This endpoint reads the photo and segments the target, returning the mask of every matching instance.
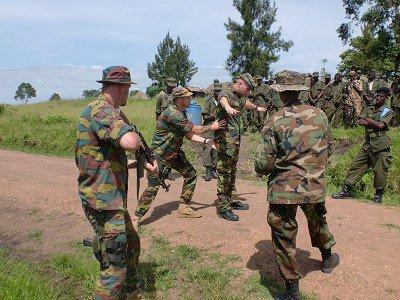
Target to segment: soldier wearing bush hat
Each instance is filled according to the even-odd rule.
[[[239,153],[241,136],[243,129],[241,112],[246,108],[253,110],[266,111],[264,107],[258,107],[246,99],[251,91],[256,85],[252,76],[248,72],[238,76],[235,82],[228,88],[221,91],[218,96],[218,104],[216,116],[219,120],[226,120],[227,124],[226,129],[215,131],[215,142],[218,153],[217,158],[217,169],[218,173],[217,186],[217,194],[218,198],[217,207],[218,214],[220,217],[230,221],[238,221],[239,217],[231,211],[232,209],[241,210],[245,210],[250,209],[248,205],[236,200],[237,194],[235,186],[238,157]]]
[[[285,280],[286,292],[280,299],[300,299],[299,287],[300,271],[295,257],[296,251],[295,244],[298,227],[296,220],[296,212],[299,206],[307,218],[312,245],[320,250],[322,258],[322,272],[329,273],[339,264],[339,255],[331,253],[331,249],[335,244],[334,236],[329,232],[326,219],[325,194],[326,187],[324,175],[328,161],[328,157],[332,154],[333,142],[327,118],[321,110],[307,104],[302,104],[298,99],[300,92],[309,89],[305,84],[305,77],[296,72],[284,71],[276,74],[276,83],[270,86],[278,92],[285,106],[269,118],[261,132],[261,141],[257,148],[257,153],[255,163],[255,169],[258,174],[269,176],[268,183],[268,194],[269,208],[267,219],[271,229],[275,256],[281,274]]]
[[[348,198],[354,189],[354,187],[371,166],[373,170],[374,176],[374,186],[376,190],[373,200],[376,203],[381,203],[386,183],[387,173],[392,162],[391,149],[391,138],[387,135],[390,123],[393,117],[393,112],[385,103],[390,96],[391,92],[388,87],[382,87],[377,90],[376,104],[364,108],[358,119],[358,124],[365,127],[365,140],[360,150],[354,159],[347,173],[344,185],[339,193],[332,195],[333,199],[339,199]]]

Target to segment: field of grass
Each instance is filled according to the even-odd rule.
[[[55,101],[29,105],[7,106],[0,106],[0,148],[18,150],[31,153],[68,157],[73,157],[75,140],[76,124],[79,115],[89,100]],[[343,182],[346,171],[361,145],[365,133],[361,127],[351,129],[340,128],[333,130],[334,137],[338,152],[331,159],[327,173],[328,193],[336,192]],[[143,134],[149,143],[155,128],[154,100],[129,100],[123,111],[131,121]],[[393,141],[392,153],[393,157],[393,163],[388,176],[388,187],[383,202],[388,205],[400,205],[400,199],[397,195],[400,191],[399,182],[397,175],[400,171],[400,132],[392,128],[390,135]],[[357,186],[354,197],[370,202],[374,194],[373,183],[373,175],[371,171]],[[257,135],[247,134],[245,138],[248,144],[250,156],[254,154],[258,139]],[[250,157],[248,163],[242,164],[238,167],[247,167],[246,173],[251,175],[244,178],[255,179]],[[188,159],[195,160],[199,157],[192,147],[186,147]],[[193,165],[199,167],[199,161]]]
[[[147,299],[198,299],[199,294],[204,300],[262,299],[272,299],[272,295],[282,290],[282,286],[272,279],[260,275],[246,276],[238,266],[239,257],[209,252],[187,245],[172,246],[164,236],[152,237],[152,241],[148,250],[143,250],[139,266],[140,285]],[[68,247],[69,253],[60,253],[42,262],[31,262],[16,258],[4,250],[0,251],[0,299],[7,300],[27,299],[33,300],[76,299],[92,299],[93,295],[94,285],[98,275],[98,263],[93,257],[91,249],[84,248],[78,242]],[[303,296],[303,299],[313,299],[309,296]]]

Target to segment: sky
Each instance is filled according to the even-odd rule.
[[[158,44],[168,32],[175,38],[179,35],[182,41],[188,45],[191,51],[191,56],[199,70],[190,83],[191,85],[206,86],[215,78],[222,80],[229,80],[230,76],[224,68],[225,61],[229,54],[230,43],[227,39],[224,24],[229,18],[240,21],[240,16],[232,5],[232,0],[164,0],[152,1],[121,0],[114,2],[99,0],[73,0],[65,1],[43,0],[0,0],[0,38],[2,42],[0,58],[0,102],[12,103],[15,91],[21,82],[29,82],[36,88],[38,96],[34,101],[45,101],[56,91],[63,98],[79,97],[84,89],[96,89],[100,86],[94,81],[101,78],[101,69],[111,65],[125,65],[131,68],[133,80],[139,83],[135,89],[144,90],[151,82],[147,76],[146,65],[153,60]],[[283,39],[294,41],[294,45],[288,53],[282,53],[279,61],[271,66],[274,71],[286,69],[309,72],[321,69],[323,57],[327,59],[327,71],[334,73],[339,62],[339,55],[345,49],[335,30],[346,19],[341,0],[275,0],[278,8],[276,28],[281,27]]]

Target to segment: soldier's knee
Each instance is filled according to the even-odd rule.
[[[267,221],[269,225],[272,229],[276,229],[282,227],[282,221],[280,217],[276,212],[276,209],[272,207],[270,207],[267,217]]]
[[[93,251],[96,258],[99,261],[101,269],[106,269],[112,265],[117,265],[122,266],[126,265],[127,259],[127,251],[128,247],[127,238],[125,232],[124,233],[120,233],[110,238],[96,235],[93,241]]]

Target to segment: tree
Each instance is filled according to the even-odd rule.
[[[395,48],[390,36],[387,35],[385,31],[380,32],[375,36],[369,26],[365,26],[362,30],[362,34],[361,35],[350,40],[350,44],[351,48],[343,52],[340,56],[342,60],[339,66],[339,71],[347,73],[351,70],[360,70],[365,74],[369,73],[371,70],[375,70],[383,74],[388,74],[395,69],[395,64],[393,58],[394,56]]]
[[[152,63],[148,63],[147,68],[148,77],[153,80],[153,84],[155,84],[160,88],[165,87],[165,80],[169,77],[173,77],[177,79],[180,85],[184,86],[190,81],[194,74],[196,74],[198,69],[193,61],[189,59],[190,51],[189,47],[185,44],[182,43],[179,36],[177,38],[175,42],[168,32],[164,40],[159,43],[157,47],[157,52],[154,60]]]
[[[241,73],[248,72],[253,75],[259,75],[268,78],[271,74],[270,64],[278,61],[279,57],[278,52],[283,51],[287,52],[294,43],[291,41],[286,41],[281,38],[281,28],[275,31],[272,30],[272,26],[275,22],[277,9],[275,3],[268,0],[233,0],[233,5],[239,12],[243,21],[243,25],[236,22],[229,18],[227,23],[224,24],[228,32],[227,37],[231,43],[230,54],[226,62],[227,68],[231,75],[235,76]]]
[[[146,88],[146,94],[151,98],[155,97],[158,93],[162,91],[162,88],[161,88],[156,85],[151,85]]]
[[[93,90],[84,90],[82,94],[83,98],[88,99],[90,99],[98,97],[100,95],[100,91],[95,89],[91,89]]]
[[[49,101],[60,101],[61,99],[60,95],[57,93],[53,93],[51,97],[50,96]]]
[[[30,83],[21,83],[18,87],[15,93],[14,99],[18,101],[19,100],[25,101],[25,104],[32,98],[36,97],[36,91]]]
[[[380,42],[381,37],[388,41],[393,45],[393,50],[389,51],[383,58],[384,62],[386,60],[392,61],[394,65],[394,69],[398,71],[400,67],[400,0],[343,0],[343,3],[348,21],[340,25],[337,31],[344,44],[351,42],[354,26],[368,27],[370,34]]]

